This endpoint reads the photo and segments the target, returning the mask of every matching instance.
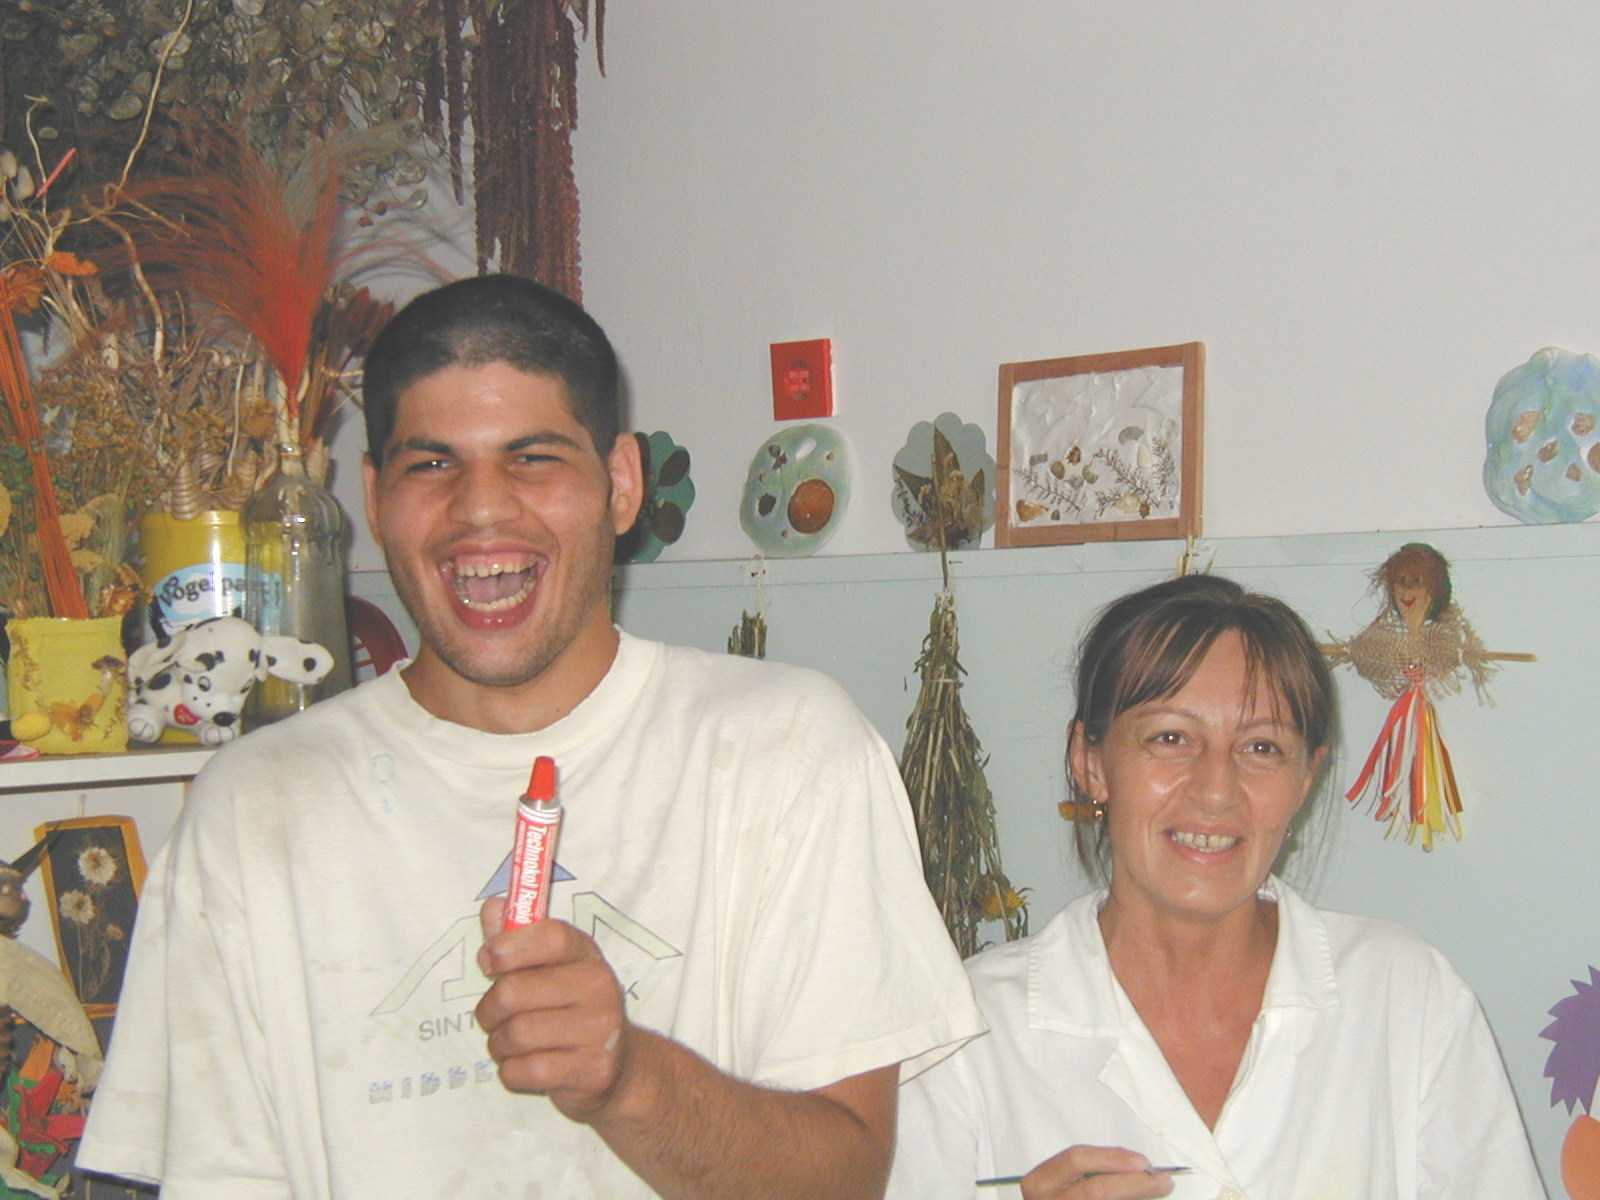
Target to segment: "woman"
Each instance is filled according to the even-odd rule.
[[[1023,1197],[1128,1200],[1139,1197],[1384,1200],[1543,1197],[1508,1081],[1476,999],[1440,954],[1394,924],[1315,910],[1270,873],[1288,830],[1310,795],[1334,734],[1334,696],[1327,665],[1301,620],[1283,604],[1212,576],[1175,578],[1112,603],[1084,640],[1069,738],[1069,775],[1075,799],[1099,816],[1092,852],[1080,826],[1079,852],[1109,871],[1109,887],[1072,903],[1036,936],[979,953],[967,967],[992,1030],[904,1086],[892,1197],[995,1196],[974,1181],[1020,1174]]]

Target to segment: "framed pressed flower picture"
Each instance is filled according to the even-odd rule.
[[[104,815],[46,822],[35,829],[36,838],[52,837],[40,865],[60,961],[90,1019],[113,1015],[129,956],[129,944],[146,869],[135,823],[131,817]]]
[[[995,544],[1000,547],[1072,544],[1099,541],[1186,538],[1200,534],[1204,347],[1199,342],[1152,348],[1004,364],[999,369]]]

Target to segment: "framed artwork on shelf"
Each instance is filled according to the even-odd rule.
[[[1162,347],[1002,364],[999,373],[995,545],[1001,547],[1075,544],[1100,541],[1186,538],[1200,534],[1204,349],[1199,341]]]
[[[131,817],[104,815],[46,822],[34,831],[38,839],[54,832],[40,867],[61,964],[88,1016],[94,1020],[114,1014],[128,960],[129,945],[146,867],[134,821]]]

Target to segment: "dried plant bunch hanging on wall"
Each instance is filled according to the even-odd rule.
[[[587,30],[588,0],[441,0],[447,12],[444,86],[450,125],[451,166],[457,181],[461,172],[459,105],[452,97],[465,93],[472,122],[477,261],[480,272],[496,261],[500,269],[534,278],[576,299],[581,299],[578,195],[573,173],[571,139],[576,122],[577,37],[573,17]],[[464,7],[477,36],[469,41],[447,10]],[[603,34],[604,0],[595,0],[597,54]],[[460,38],[459,49],[449,52],[452,38]]]
[[[731,632],[727,644],[727,653],[760,659],[765,658],[767,630],[764,614],[759,611],[753,615],[747,611],[742,611],[740,622]]]
[[[464,202],[463,143],[469,126],[475,141],[473,186],[478,264],[531,276],[578,297],[577,192],[573,182],[570,139],[576,116],[577,41],[590,32],[589,0],[342,0],[337,4],[284,0],[235,0],[230,4],[196,4],[168,63],[162,86],[166,107],[151,129],[152,160],[182,154],[178,127],[165,113],[208,112],[231,124],[263,155],[305,146],[346,124],[398,127],[406,133],[383,158],[364,164],[344,181],[346,198],[373,211],[425,203],[429,167],[449,161],[457,202]],[[79,0],[10,8],[0,26],[0,76],[6,144],[20,144],[26,96],[47,96],[53,107],[38,131],[43,142],[79,146],[91,174],[104,175],[119,165],[129,126],[143,114],[165,35],[183,23],[188,0]],[[594,0],[596,54],[602,54],[604,0]]]
[[[984,771],[987,758],[960,699],[963,678],[954,592],[951,588],[947,546],[971,533],[975,502],[947,439],[935,429],[929,473],[917,489],[917,510],[925,514],[924,533],[940,554],[944,586],[937,597],[916,669],[922,681],[908,724],[900,765],[918,831],[925,879],[959,953],[965,958],[980,949],[979,928],[983,921],[1002,921],[1006,941],[1028,934],[1027,889],[1015,889],[1003,870],[992,795]],[[904,471],[896,477],[906,484]]]
[[[1007,941],[1027,934],[1026,893],[1014,889],[1002,868],[993,800],[984,772],[987,759],[959,697],[965,671],[959,660],[959,640],[953,593],[947,588],[939,593],[916,667],[922,682],[908,726],[900,765],[919,835],[926,881],[959,953],[965,958],[979,949],[979,925],[986,920],[1002,920]]]

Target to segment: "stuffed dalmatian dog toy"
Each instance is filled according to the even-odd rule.
[[[239,736],[239,717],[252,686],[270,675],[295,683],[317,684],[334,666],[333,656],[323,646],[291,637],[261,636],[251,624],[236,616],[214,617],[169,631],[158,601],[152,601],[149,618],[157,641],[134,650],[128,660],[129,690],[128,719],[130,737],[137,742],[155,742],[167,725],[194,734],[203,745],[218,745]]]

